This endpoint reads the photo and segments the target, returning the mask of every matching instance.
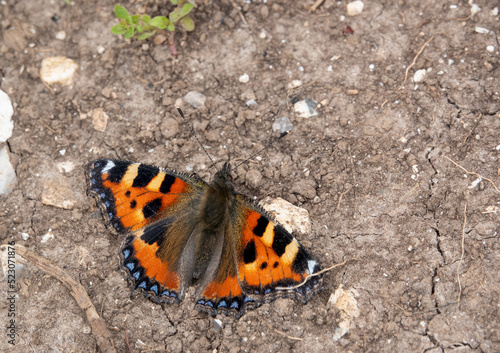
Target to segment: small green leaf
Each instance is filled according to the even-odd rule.
[[[180,9],[177,9],[175,10],[169,14],[169,18],[171,22],[176,23],[182,16],[180,14]]]
[[[171,32],[174,32],[175,30],[175,25],[171,22],[169,20],[169,25],[167,26],[167,30]]]
[[[187,32],[188,31],[193,31],[195,26],[193,20],[188,16],[184,17],[183,17],[181,21],[183,25]]]
[[[170,22],[165,16],[155,16],[149,23],[149,25],[161,29],[166,29]]]
[[[153,32],[145,32],[137,36],[137,37],[139,40],[143,40],[148,38],[156,33],[156,31],[151,31]]]
[[[115,6],[115,14],[117,18],[121,18],[126,19],[130,24],[131,20],[130,16],[127,10],[123,7],[117,4]]]
[[[146,15],[143,15],[141,20],[146,24],[149,24],[150,20],[151,22],[151,17],[149,15],[145,14]]]
[[[134,15],[131,17],[132,23],[137,25],[139,22],[140,15]]]
[[[143,32],[143,28],[142,25],[138,25],[137,24],[136,29],[138,33],[142,33]]]
[[[125,38],[127,39],[131,38],[134,34],[135,30],[134,32],[134,27],[129,27],[125,34]]]
[[[111,30],[112,33],[116,35],[121,35],[125,33],[126,33],[127,29],[127,27],[126,27],[121,24],[116,24],[118,25],[113,26]]]
[[[170,0],[171,3],[175,5],[179,4],[178,3],[178,0]]]
[[[185,3],[187,4],[184,4],[180,12],[180,16],[183,17],[187,15],[192,9],[194,6],[194,5],[190,3]]]

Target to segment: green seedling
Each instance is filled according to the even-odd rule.
[[[115,14],[120,23],[112,27],[111,32],[116,35],[124,35],[127,40],[137,34],[137,39],[142,40],[146,39],[157,33],[158,30],[165,30],[169,31],[169,45],[173,55],[177,55],[173,39],[175,31],[176,25],[180,22],[183,27],[188,31],[194,31],[194,23],[191,17],[187,16],[193,8],[193,4],[185,2],[187,0],[170,0],[173,4],[178,6],[167,16],[157,16],[152,18],[146,14],[141,15],[137,14],[131,16],[127,9],[117,4],[115,6]]]

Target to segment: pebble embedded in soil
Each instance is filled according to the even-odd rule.
[[[358,15],[362,13],[364,8],[364,4],[362,1],[358,0],[354,1],[353,1],[347,4],[347,14],[350,16],[354,16]]]
[[[188,104],[197,109],[201,108],[205,106],[206,96],[196,91],[189,91],[184,97],[184,101]]]
[[[54,234],[52,233],[52,229],[49,228],[48,232],[43,236],[40,242],[43,243],[45,243],[49,241],[50,240],[54,239]]]
[[[416,71],[413,77],[413,81],[416,83],[423,82],[425,78],[427,71],[425,69],[421,69]]]
[[[10,164],[9,155],[7,149],[7,145],[0,150],[0,194],[6,194],[13,190],[16,182],[16,175],[11,163]]]
[[[308,98],[303,100],[302,100],[294,104],[294,110],[298,117],[304,118],[308,118],[319,115],[318,114],[316,110],[317,103],[312,100]]]
[[[12,119],[13,111],[13,107],[10,99],[8,95],[4,91],[0,90],[0,142],[4,142],[11,137],[13,129],[13,123]]]
[[[60,57],[49,57],[43,60],[41,64],[40,77],[45,83],[50,84],[58,83],[62,85],[70,85],[72,84],[77,70],[79,66],[76,62],[71,59],[64,57],[58,56]]]
[[[92,111],[92,123],[95,130],[102,132],[106,129],[108,121],[109,116],[108,115],[102,108],[97,108]]]
[[[278,131],[282,133],[288,132],[292,130],[293,126],[292,122],[286,117],[282,117],[275,120],[272,126],[273,131]]]
[[[43,187],[42,194],[42,202],[43,204],[65,209],[73,209],[76,202],[73,192],[71,188],[65,180],[62,177],[58,178],[45,180]]]
[[[250,79],[248,74],[244,73],[246,74],[241,75],[239,78],[239,82],[244,83],[248,83]]]
[[[298,207],[287,201],[279,197],[274,199],[270,197],[267,197],[259,203],[265,210],[273,216],[275,220],[285,227],[285,229],[291,233],[299,231],[302,234],[308,234],[311,230],[311,223],[308,210]]]
[[[162,135],[164,139],[170,139],[176,136],[179,132],[179,125],[177,121],[173,118],[168,118],[163,120],[160,126],[160,130]]]

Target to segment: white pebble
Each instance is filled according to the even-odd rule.
[[[288,88],[291,89],[296,88],[302,86],[302,84],[303,84],[301,80],[293,80],[288,84]]]
[[[13,107],[10,99],[8,95],[4,91],[0,90],[0,142],[4,142],[11,137],[13,129],[13,123],[12,118],[13,112]]]
[[[421,69],[416,71],[413,77],[413,81],[417,83],[419,82],[423,82],[425,78],[427,71],[425,69]]]
[[[315,102],[310,99],[304,99],[294,104],[294,110],[298,117],[307,118],[314,117],[312,116],[317,116],[318,114],[315,108],[317,106],[316,102]]]
[[[65,40],[66,36],[66,32],[63,30],[56,32],[55,37],[58,40]]]
[[[472,4],[471,7],[470,11],[472,16],[476,14],[481,11],[481,8],[476,4]]]
[[[0,194],[4,194],[8,193],[13,190],[16,182],[16,175],[11,163],[10,164],[9,156],[7,150],[7,146],[4,146],[0,151]]]
[[[250,79],[248,74],[244,73],[246,74],[241,75],[239,78],[239,82],[244,83],[248,83]]]
[[[41,64],[40,77],[45,83],[49,84],[58,83],[62,85],[71,85],[73,81],[74,77],[79,66],[75,61],[66,57],[50,57],[43,60]]]
[[[482,34],[486,34],[489,33],[489,30],[485,28],[477,26],[475,26],[475,32]]]
[[[486,49],[487,49],[488,52],[493,53],[495,49],[496,48],[492,45],[488,45]]]
[[[54,234],[53,234],[51,229],[49,228],[48,232],[43,236],[40,242],[42,243],[46,243],[48,241],[52,239],[54,239]]]
[[[355,1],[353,1],[347,4],[347,14],[350,16],[355,16],[361,14],[364,8],[364,4],[363,1],[357,0]]]
[[[497,16],[499,14],[499,10],[498,7],[493,8],[490,12],[491,16]]]
[[[201,93],[194,91],[189,91],[184,97],[184,101],[190,105],[197,109],[205,106],[206,96]]]
[[[27,240],[29,239],[29,234],[27,233],[23,233],[25,232],[21,233],[21,238],[26,241]]]

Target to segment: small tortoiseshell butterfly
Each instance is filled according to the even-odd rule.
[[[194,174],[188,174],[144,164],[117,160],[101,159],[89,163],[86,169],[88,193],[95,197],[109,228],[126,236],[121,252],[122,262],[135,288],[142,288],[147,296],[155,302],[179,302],[190,284],[197,283],[196,307],[215,316],[218,312],[233,313],[239,318],[247,309],[255,308],[278,297],[295,297],[305,302],[320,289],[323,280],[319,265],[304,247],[263,209],[250,198],[235,192],[231,179],[229,162],[217,172],[212,183],[208,184]]]

